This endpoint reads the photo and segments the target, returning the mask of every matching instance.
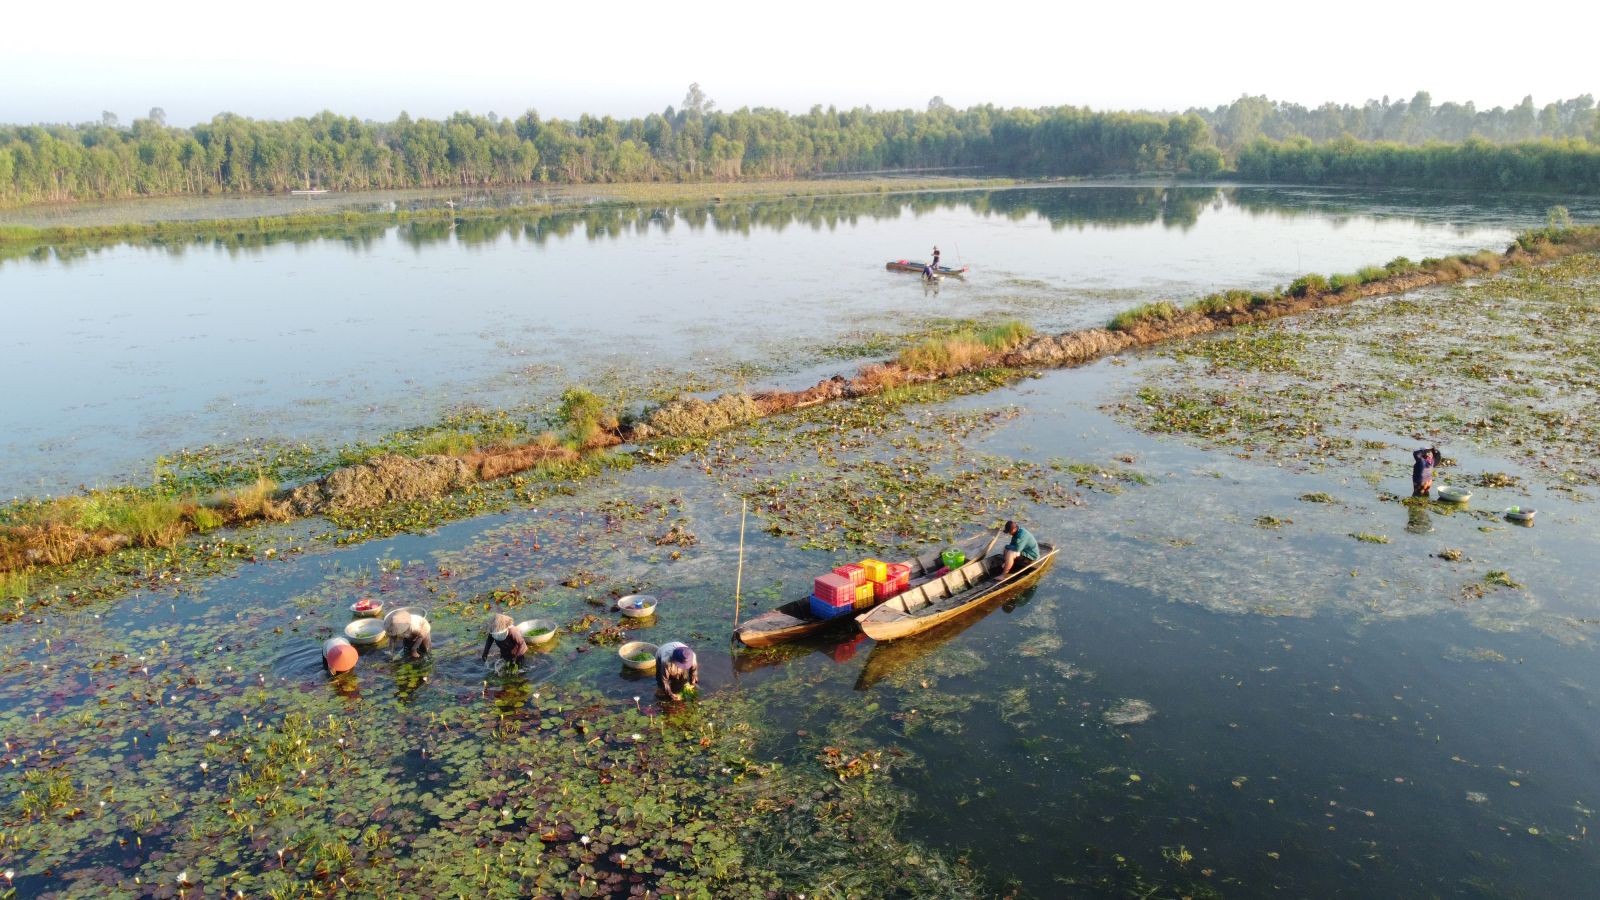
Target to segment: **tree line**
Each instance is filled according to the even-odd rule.
[[[1416,144],[1431,142],[1463,142],[1475,138],[1495,144],[1579,138],[1600,143],[1600,118],[1593,95],[1586,94],[1537,107],[1529,95],[1515,107],[1480,110],[1472,102],[1435,104],[1429,92],[1419,91],[1411,98],[1369,100],[1360,105],[1326,103],[1314,108],[1248,95],[1214,109],[1196,111],[1216,133],[1218,144],[1232,154],[1263,138],[1282,142],[1303,137],[1319,144],[1348,137],[1358,141]]]
[[[571,183],[769,179],[884,169],[975,167],[1026,175],[1079,175],[1122,172],[1214,173],[1224,163],[1205,123],[1196,115],[1102,112],[1067,106],[1041,109],[953,108],[938,102],[925,111],[821,108],[797,115],[766,107],[722,112],[694,85],[681,108],[630,120],[584,115],[574,120],[544,119],[534,110],[515,118],[457,113],[442,121],[402,115],[392,122],[371,122],[327,112],[286,121],[253,120],[226,112],[191,128],[168,127],[158,109],[124,127],[108,113],[101,122],[72,125],[0,126],[0,203],[321,189],[346,190],[472,186],[537,182]]]
[[[1460,144],[1435,143],[1413,146],[1389,142],[1362,143],[1350,138],[1319,144],[1302,137],[1281,143],[1260,138],[1237,154],[1237,175],[1244,180],[1281,183],[1427,187],[1491,190],[1600,193],[1600,146],[1576,139],[1496,145],[1475,136]]]
[[[1247,96],[1227,106],[1184,113],[1104,112],[1069,106],[1028,109],[983,105],[957,111],[936,97],[924,111],[816,108],[799,115],[765,107],[722,112],[693,84],[680,108],[631,119],[584,115],[572,120],[545,119],[532,109],[515,119],[461,112],[439,121],[402,115],[388,123],[326,113],[284,121],[254,120],[226,112],[191,128],[170,127],[159,108],[125,126],[112,114],[84,124],[0,126],[0,204],[223,193],[459,187],[517,184],[775,179],[878,170],[969,167],[1020,176],[1072,176],[1133,173],[1215,176],[1232,162],[1247,179],[1335,182],[1517,187],[1592,185],[1589,140],[1600,141],[1594,101],[1589,95],[1535,109],[1530,98],[1512,110],[1477,111],[1471,104],[1434,104],[1424,91],[1406,102],[1371,101],[1360,107],[1325,105],[1314,110]],[[1439,147],[1407,152],[1402,144],[1423,140],[1462,140],[1453,163]],[[1492,141],[1546,141],[1493,151]],[[1358,151],[1353,146],[1392,140]]]

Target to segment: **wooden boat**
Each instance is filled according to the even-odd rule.
[[[763,647],[792,640],[822,631],[836,624],[852,622],[860,615],[873,607],[862,607],[848,614],[826,620],[815,617],[810,610],[809,596],[782,605],[775,609],[755,617],[738,626],[733,635],[747,647]],[[935,580],[934,573],[943,567],[940,557],[940,550],[935,550],[903,562],[911,568],[910,576],[911,590],[917,590],[919,585]],[[990,539],[988,535],[979,535],[956,544],[970,557],[982,552]]]
[[[889,261],[886,265],[887,270],[921,273],[928,263],[922,261],[901,259]],[[959,268],[944,266],[939,266],[934,269],[935,274],[940,276],[961,277],[968,271],[970,267],[963,266]]]
[[[1054,562],[1057,549],[1053,544],[1040,543],[1041,555],[1039,559],[1000,578],[995,576],[1003,561],[1003,553],[972,561],[940,578],[931,580],[889,599],[858,619],[862,631],[877,641],[887,641],[920,633],[1022,590],[1036,583]]]

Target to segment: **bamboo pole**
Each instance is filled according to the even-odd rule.
[[[744,554],[745,532],[745,525],[748,505],[748,501],[745,497],[742,501],[738,562],[736,576],[734,630],[736,631],[739,624],[742,583],[742,571]]]

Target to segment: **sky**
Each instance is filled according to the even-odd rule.
[[[289,118],[329,110],[362,118],[441,117],[459,110],[515,116],[534,108],[547,118],[592,114],[631,118],[680,104],[690,82],[698,82],[721,109],[762,106],[800,112],[813,106],[923,109],[934,95],[959,108],[980,104],[1166,110],[1221,106],[1246,93],[1313,106],[1429,91],[1435,103],[1472,100],[1481,108],[1514,105],[1530,93],[1538,104],[1600,91],[1591,49],[1600,3],[1522,9],[1500,3],[1347,0],[1341,3],[1145,2],[836,2],[541,3],[468,1],[428,4],[286,0],[264,5],[173,0],[158,5],[82,0],[68,5],[18,4],[6,11],[0,49],[0,123],[85,122],[112,111],[125,123],[161,106],[170,124],[190,126],[225,110],[253,118]]]

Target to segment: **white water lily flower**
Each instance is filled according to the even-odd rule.
[[[177,877],[177,882],[181,885],[188,883],[187,870],[179,873]]]
[[[208,771],[208,762],[203,761],[199,763],[199,767],[202,772]]]
[[[643,738],[641,734],[635,733],[631,735],[632,740],[637,741],[641,741]]]
[[[220,729],[214,728],[207,733],[212,737],[220,736]]]
[[[583,835],[580,839],[580,843],[586,846],[591,842],[591,838],[587,835]]]

